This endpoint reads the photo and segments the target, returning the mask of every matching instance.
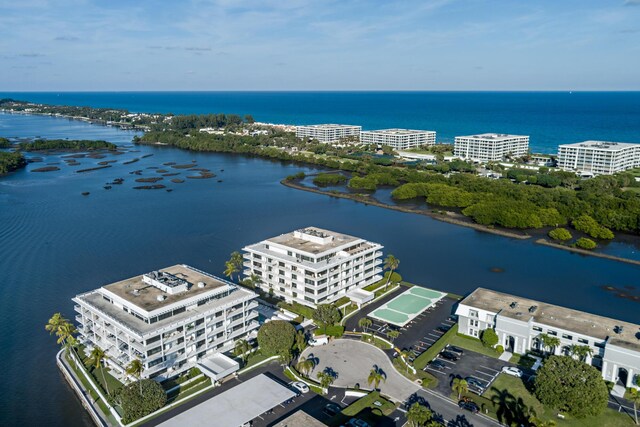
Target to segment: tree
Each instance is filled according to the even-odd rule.
[[[335,324],[339,322],[341,318],[341,314],[338,308],[333,304],[321,304],[315,309],[312,316],[314,321],[316,321],[321,328],[326,329],[327,326]]]
[[[234,352],[236,356],[240,356],[242,361],[245,366],[251,349],[252,348],[248,341],[244,339],[239,339],[241,340],[236,341],[235,345]]]
[[[538,371],[534,385],[534,391],[536,396],[543,404],[569,413],[577,418],[581,418],[598,415],[606,408],[608,400],[608,390],[600,372],[594,367],[567,356],[550,356]]]
[[[575,242],[575,246],[582,249],[591,250],[596,248],[597,244],[592,240],[588,238],[580,238]]]
[[[595,219],[588,215],[581,215],[572,222],[572,224],[576,230],[584,232],[594,238],[601,239],[613,239],[614,235],[609,229],[599,224]]]
[[[462,378],[454,378],[452,383],[452,387],[453,391],[457,393],[459,399],[461,398],[462,394],[466,394],[468,391],[468,384],[466,380]]]
[[[282,320],[272,320],[262,325],[259,330],[257,338],[260,349],[263,355],[268,357],[276,355],[280,355],[285,351],[290,351],[294,343],[295,337],[295,328],[288,321]]]
[[[92,350],[89,357],[89,363],[95,368],[93,369],[98,369],[102,367],[103,363],[106,359],[106,353],[100,347],[96,346]],[[108,384],[106,380],[105,373],[106,365],[105,369],[101,369],[101,373],[103,381],[107,394],[110,395]]]
[[[481,332],[481,340],[484,346],[489,348],[493,348],[498,342],[499,340],[497,335],[494,329],[490,328],[488,328]]]
[[[637,408],[640,403],[640,392],[635,388],[631,387],[627,389],[628,393],[628,399],[633,403],[634,409],[634,416],[636,425],[639,425],[638,418],[638,410]]]
[[[315,360],[312,358],[301,358],[299,362],[297,363],[296,368],[300,373],[306,376],[308,376],[311,371],[315,368]]]
[[[561,344],[559,338],[547,335],[548,334],[539,334],[537,338],[538,338],[542,346],[542,350],[548,349],[549,353],[554,353],[554,348]]]
[[[141,376],[144,369],[144,365],[140,360],[136,358],[129,363],[126,368],[126,373],[135,377],[138,381],[140,388],[140,393],[142,396],[142,389]]]
[[[593,351],[591,347],[587,345],[578,345],[574,344],[569,347],[569,355],[570,355],[580,361],[585,362],[587,357],[592,355]]]
[[[358,320],[358,326],[362,328],[364,333],[372,324],[372,321],[368,318],[366,317],[364,317]]]
[[[224,274],[232,280],[234,275],[242,270],[243,262],[243,257],[239,252],[235,251],[232,252],[229,260],[225,264],[225,269]]]
[[[391,340],[393,342],[395,338],[399,337],[400,333],[398,330],[392,329],[391,331],[390,329],[388,333],[387,331],[387,335]]]
[[[244,116],[244,120],[247,124],[251,124],[255,123],[255,121],[252,115],[248,114]]]
[[[167,401],[167,396],[163,388],[158,382],[148,379],[139,380],[140,386],[140,391],[134,384],[130,384],[120,389],[118,393],[117,399],[123,411],[123,421],[126,425],[159,409],[165,405]]]
[[[406,414],[408,425],[411,427],[424,427],[433,419],[433,414],[431,410],[418,402],[414,402],[410,407]]]
[[[369,375],[368,376],[367,381],[369,385],[374,385],[374,389],[377,389],[381,381],[382,382],[386,382],[386,375],[383,370],[376,365],[374,365],[370,371]]]
[[[555,228],[548,233],[549,237],[550,237],[555,240],[567,241],[571,239],[572,237],[571,233],[565,228]]]
[[[325,369],[325,371],[320,372],[316,375],[319,381],[322,388],[327,388],[335,381],[336,377],[334,372],[329,370]]]
[[[400,260],[390,253],[385,259],[384,262],[384,269],[389,269],[390,273],[385,284],[385,291],[391,279],[391,273],[393,273],[399,266]]]
[[[307,340],[305,332],[302,330],[298,330],[295,336],[295,346],[296,350],[300,353],[302,353],[307,346]]]
[[[57,343],[63,347],[68,349],[71,348],[74,353],[75,338],[74,336],[77,332],[74,326],[58,312],[53,315],[45,326],[45,329],[51,334],[55,334],[57,337]]]

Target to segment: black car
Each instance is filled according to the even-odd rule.
[[[468,410],[469,411],[473,413],[478,413],[480,408],[478,406],[475,402],[468,400],[461,400],[458,402],[458,406],[462,409]]]
[[[460,355],[462,355],[464,354],[464,350],[458,347],[450,345],[449,344],[446,348],[447,351],[450,351]]]
[[[447,367],[446,366],[443,362],[436,360],[431,361],[428,366],[429,367],[433,369],[442,371],[443,370]]]
[[[330,403],[325,406],[325,407],[323,411],[328,416],[332,417],[336,415],[341,412],[341,407],[338,405],[334,403]]]
[[[443,333],[449,331],[451,327],[442,325],[436,328],[437,330],[443,332]]]
[[[456,354],[448,351],[444,351],[439,354],[439,356],[442,358],[451,361],[457,361],[459,358]]]

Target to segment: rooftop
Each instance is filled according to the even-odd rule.
[[[309,227],[298,230],[267,239],[266,242],[277,244],[299,251],[315,254],[319,254],[329,250],[338,248],[358,241],[363,239],[352,236],[315,227]]]
[[[618,151],[630,148],[640,147],[640,143],[631,143],[617,142],[603,141],[589,140],[587,141],[569,144],[563,144],[559,147],[564,147],[579,148],[577,147],[591,148],[610,151]]]
[[[137,276],[104,286],[103,288],[146,312],[150,312],[189,298],[220,288],[230,286],[226,282],[186,265],[175,265],[161,270]],[[186,282],[186,291],[175,293],[167,292],[153,285],[149,278],[165,278],[169,288]]]
[[[408,135],[428,133],[435,133],[435,131],[423,130],[401,129],[395,128],[390,129],[372,130],[367,131],[363,131],[363,133],[381,134],[390,135]]]
[[[459,136],[455,138],[465,138],[480,139],[490,141],[504,141],[516,138],[529,138],[529,136],[519,135],[504,134],[492,133],[482,133],[484,134],[479,134],[464,136]]]
[[[346,128],[351,128],[355,127],[360,128],[362,127],[358,125],[335,124],[334,124],[317,124],[313,125],[301,125],[296,127],[302,128],[306,128],[325,129]]]
[[[325,427],[326,425],[310,415],[306,413],[302,410],[298,410],[289,416],[273,426],[276,427]]]
[[[527,322],[531,319],[537,323],[570,331],[579,334],[604,340],[610,337],[609,343],[616,345],[640,351],[640,325],[629,323],[547,303],[516,296],[483,288],[477,288],[460,303],[472,307],[496,313],[503,316]]]

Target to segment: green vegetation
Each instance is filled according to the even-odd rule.
[[[38,139],[31,142],[20,143],[19,148],[24,151],[37,151],[52,150],[75,151],[87,151],[101,149],[111,150],[112,151],[117,149],[117,145],[101,140],[74,140],[54,139],[50,140]]]
[[[241,253],[235,251],[231,253],[229,260],[225,262],[225,269],[224,274],[232,280],[234,279],[234,274],[242,272],[243,262],[243,258]],[[250,281],[253,281],[253,278],[250,278]]]
[[[572,239],[572,235],[571,235],[570,231],[565,228],[556,228],[550,231],[549,230],[548,236],[554,240],[567,241]]]
[[[364,396],[342,410],[342,414],[349,417],[355,417],[366,409],[374,409],[379,408],[385,416],[391,413],[395,410],[395,405],[388,400],[382,397],[378,391],[373,391]],[[376,401],[380,404],[380,406],[376,405]]]
[[[535,395],[543,404],[566,412],[578,418],[600,415],[607,406],[608,398],[608,389],[599,371],[594,367],[568,356],[550,356],[538,371],[535,381]]]
[[[499,340],[497,335],[494,329],[490,328],[483,330],[481,334],[481,340],[483,345],[488,348],[492,348],[497,344]]]
[[[600,225],[596,220],[591,217],[587,215],[582,215],[574,220],[572,224],[576,230],[584,232],[594,238],[603,239],[613,239],[614,235],[609,229],[605,227]]]
[[[26,166],[26,161],[21,152],[0,152],[0,174],[5,174],[17,170]]]
[[[495,348],[488,347],[483,344],[482,341],[476,338],[461,334],[457,334],[450,339],[450,344],[479,353],[483,354],[490,357],[496,358],[500,355]]]
[[[147,379],[139,381],[140,387],[134,383],[121,388],[116,399],[124,412],[122,418],[124,423],[128,424],[157,410],[164,406],[167,401],[167,396],[163,388],[158,382]]]
[[[288,303],[283,301],[277,303],[278,307],[292,312],[301,316],[306,319],[312,319],[313,317],[314,309],[308,306],[296,302]]]
[[[291,351],[294,344],[295,336],[295,328],[289,322],[282,320],[273,320],[262,325],[259,330],[257,338],[260,349],[263,354],[268,357],[276,355],[279,356]]]
[[[336,331],[334,326],[340,322],[342,315],[339,309],[333,304],[322,304],[317,306],[313,313],[312,318],[316,323],[319,327],[320,333],[324,333],[328,334],[329,327],[332,327],[332,332],[335,333]],[[340,326],[342,328],[342,332],[340,332],[340,337],[345,329]]]
[[[580,238],[575,242],[575,246],[581,249],[590,250],[594,249],[598,246],[597,245],[594,241],[588,238]]]
[[[8,148],[12,147],[12,145],[10,141],[6,138],[0,137],[0,148]]]
[[[418,402],[412,404],[406,414],[407,420],[407,425],[410,427],[439,427],[443,425],[433,419],[433,412],[427,407]]]
[[[446,332],[430,347],[424,352],[417,357],[414,361],[414,367],[419,370],[423,369],[429,362],[435,358],[440,351],[456,336],[458,329],[458,324],[456,323],[453,327]]]
[[[347,181],[347,177],[341,174],[335,173],[321,173],[313,178],[313,183],[318,186],[332,186],[342,184]]]
[[[348,185],[350,188],[359,189],[363,189],[368,190],[375,191],[379,185],[396,186],[400,184],[398,180],[390,173],[371,173],[365,176],[355,176],[351,178]]]
[[[389,349],[393,347],[388,343],[379,337],[373,334],[362,334],[361,339],[363,341],[374,345],[379,348],[383,349]]]

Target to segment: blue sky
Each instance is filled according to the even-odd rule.
[[[640,0],[517,0],[327,1],[247,0],[180,1],[0,0],[0,91],[131,90],[640,90]]]

